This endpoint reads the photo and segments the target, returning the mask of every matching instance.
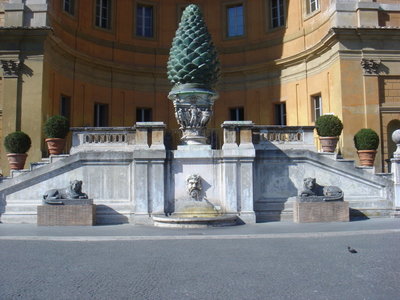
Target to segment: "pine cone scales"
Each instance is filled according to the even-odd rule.
[[[183,13],[182,18],[173,40],[167,67],[168,71],[168,78],[172,84],[176,85],[190,83],[202,84],[210,89],[215,84],[219,75],[219,64],[216,51],[211,39],[211,37],[207,29],[200,10],[198,6],[192,4],[187,7]]]

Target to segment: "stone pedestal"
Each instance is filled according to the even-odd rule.
[[[333,202],[294,202],[293,214],[294,222],[299,223],[324,222],[349,222],[349,203],[342,201],[335,201]]]
[[[96,222],[96,206],[92,204],[78,204],[76,205],[41,205],[37,207],[37,225],[40,226],[93,226]]]

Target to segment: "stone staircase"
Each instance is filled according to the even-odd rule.
[[[358,218],[400,216],[400,212],[393,212],[393,200],[388,197],[366,196],[364,195],[359,197],[352,195],[348,197],[345,192],[345,201],[349,202],[351,218]],[[320,161],[326,165],[330,165],[329,161],[332,161],[331,169],[339,174],[342,172],[348,172],[359,177],[371,182],[375,181],[380,182],[384,182],[390,185],[392,178],[392,174],[382,173],[375,173],[375,167],[368,167],[356,166],[354,160],[345,159],[335,153],[326,153],[311,151],[317,157],[314,161]],[[257,218],[257,222],[278,221],[289,221],[293,220],[293,208],[295,200],[295,195],[289,198],[274,198],[258,201],[255,199],[254,207]]]
[[[81,168],[84,161],[96,161],[99,156],[107,155],[106,160],[112,160],[119,164],[128,158],[130,154],[120,154],[121,158],[116,157],[116,154],[83,153],[79,154],[51,156],[35,163],[31,163],[29,169],[12,171],[9,177],[2,177],[0,187],[0,193],[6,189],[14,191],[14,185],[17,193],[24,196],[24,190],[28,190],[30,186],[42,181],[47,183],[46,179],[63,174],[70,174],[71,170],[80,170],[84,172]],[[337,174],[338,178],[354,178],[362,184],[372,185],[377,184],[390,193],[392,182],[392,174],[375,174],[373,168],[355,166],[355,161],[346,159],[334,154],[320,153],[308,150],[293,150],[294,152],[271,151],[263,152],[266,159],[266,165],[271,160],[277,162],[282,161],[282,155],[287,159],[310,165],[313,169],[325,168],[325,172]],[[400,217],[400,211],[393,211],[393,201],[390,195],[369,195],[365,193],[360,197],[345,192],[345,201],[349,201],[352,217],[381,217],[385,216]],[[1,222],[8,223],[36,223],[36,210],[41,201],[39,193],[33,200],[26,199],[22,196],[16,196],[4,198],[0,198],[0,208]],[[254,208],[258,222],[269,221],[293,220],[293,205],[298,192],[292,191],[291,197],[274,197],[258,200],[255,193]],[[132,204],[128,198],[111,199],[96,197],[98,223],[102,224],[111,223],[128,223],[132,209]],[[264,173],[266,183],[274,176],[270,173]],[[262,185],[263,183],[254,178],[254,185]],[[44,186],[39,190],[42,194],[48,187]],[[55,186],[61,187],[66,183],[64,178],[62,183]],[[297,176],[302,180],[304,174],[300,172]],[[298,183],[296,189],[302,189]],[[67,175],[71,178],[77,175]],[[333,180],[331,185],[335,185],[335,181]]]

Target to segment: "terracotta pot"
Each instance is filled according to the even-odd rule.
[[[335,151],[338,140],[338,137],[319,137],[321,146],[323,152],[329,152],[333,153]]]
[[[23,169],[26,161],[27,155],[26,153],[21,154],[17,153],[8,153],[7,156],[9,162],[9,166],[11,170],[19,170]]]
[[[49,138],[44,140],[47,143],[49,154],[54,155],[58,155],[62,154],[63,150],[65,146],[65,139],[57,138]]]
[[[374,165],[374,162],[377,151],[375,150],[358,150],[357,152],[358,154],[361,166],[370,166],[370,167]]]

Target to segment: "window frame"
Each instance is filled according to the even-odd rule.
[[[135,1],[134,6],[134,19],[133,24],[134,36],[138,38],[150,40],[155,39],[157,30],[156,29],[156,24],[157,14],[156,16],[157,11],[157,7],[156,3],[147,1]],[[151,22],[152,30],[152,34],[151,36],[139,35],[137,31],[138,29],[137,25],[138,15],[138,6],[149,7],[153,8],[152,9],[152,18]]]
[[[287,115],[286,106],[286,102],[276,102],[278,103],[274,103],[274,111],[275,125],[287,126]],[[279,119],[278,116],[278,112],[277,108],[279,107]],[[282,109],[283,107],[283,111]]]
[[[72,107],[72,100],[71,96],[68,96],[64,94],[61,94],[60,97],[59,113],[60,115],[65,117],[69,120],[71,121],[71,119],[72,113],[71,115]],[[66,108],[67,106],[67,111],[65,114],[64,109],[65,105],[64,105],[65,102],[67,103]],[[63,100],[68,100],[66,101],[64,102]]]
[[[94,127],[108,127],[109,125],[109,120],[110,116],[109,115],[109,104],[107,103],[99,102],[95,102],[94,105],[94,116],[93,121]],[[104,125],[99,125],[103,123],[104,122],[98,122],[101,120],[98,118],[101,112],[97,110],[97,107],[104,107],[106,108],[105,112],[105,116]]]
[[[72,17],[74,17],[76,12],[76,8],[77,2],[76,0],[65,0],[61,1],[61,6],[62,12]],[[71,4],[69,10],[67,10],[65,9],[66,1],[70,1],[68,2],[72,3],[72,7],[71,9]]]
[[[229,110],[229,121],[244,121],[245,119],[245,115],[244,106],[239,106],[235,107],[230,107]],[[233,120],[232,115],[233,115],[232,112],[235,111],[235,120]],[[241,114],[243,118],[241,119],[240,120],[240,116]]]
[[[246,23],[247,18],[246,17],[246,5],[244,1],[233,1],[229,2],[223,3],[223,18],[224,26],[223,39],[229,40],[236,39],[241,39],[246,37],[246,32],[247,28]],[[228,9],[231,8],[236,7],[238,6],[242,6],[243,29],[243,33],[239,35],[235,35],[231,36],[229,34],[229,16]]]
[[[316,121],[319,117],[323,115],[323,108],[322,97],[320,93],[311,96],[312,118],[312,122],[316,122]],[[318,108],[317,105],[316,105],[318,102]],[[319,112],[319,115],[316,113]]]
[[[312,16],[320,11],[320,0],[305,0],[305,14],[307,18]],[[312,8],[312,2],[315,2],[315,8],[313,11]]]
[[[152,122],[153,118],[153,109],[150,107],[137,107],[136,110],[136,122]],[[149,120],[144,120],[145,113],[146,109],[149,113]],[[139,120],[138,116],[138,112],[141,111],[141,120]]]
[[[276,30],[274,29],[286,28],[286,23],[287,5],[287,1],[285,0],[268,0],[269,23],[269,24],[268,28],[271,29]],[[282,3],[282,8],[280,8],[280,5],[277,5],[278,11],[283,13],[278,17],[278,23],[280,23],[276,26],[274,26],[273,21],[274,23],[273,10],[273,1],[275,1],[279,4]],[[281,25],[281,19],[283,19],[282,23]]]
[[[113,16],[114,10],[114,4],[113,0],[95,0],[94,3],[94,25],[96,29],[98,29],[108,31],[112,31],[114,26],[113,27],[114,18],[114,14]],[[108,12],[107,17],[108,18],[107,25],[106,27],[101,26],[101,19],[102,17],[101,14],[98,18],[97,12],[98,2],[100,2],[100,6],[103,1],[107,1],[109,4]],[[98,24],[97,25],[97,21],[99,17],[100,23]],[[101,12],[101,8],[100,11]]]

